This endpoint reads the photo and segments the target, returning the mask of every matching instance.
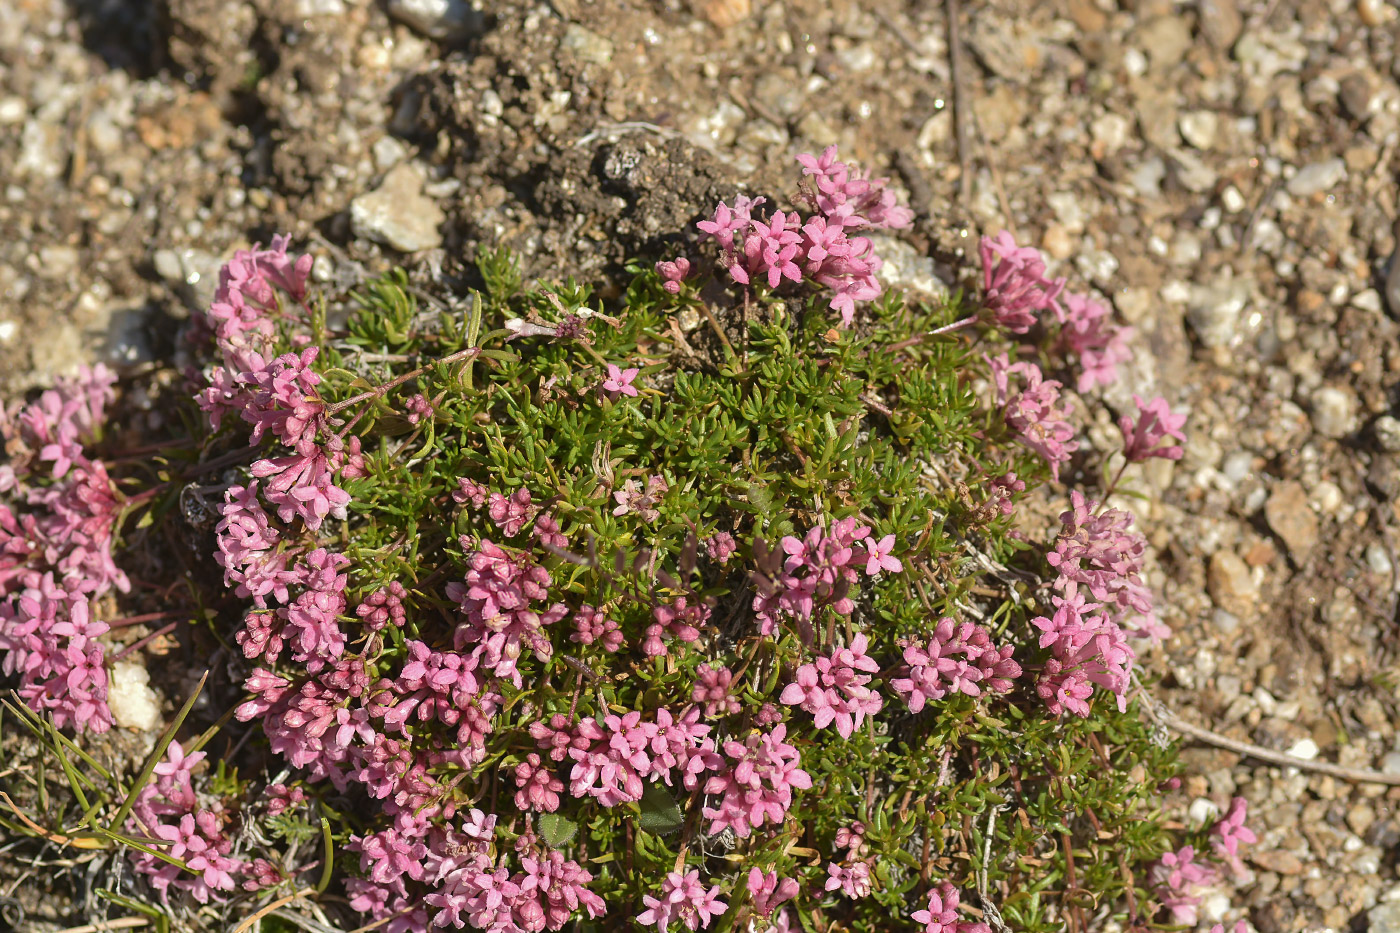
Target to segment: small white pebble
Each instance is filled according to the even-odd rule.
[[[1291,756],[1306,760],[1311,760],[1317,757],[1319,749],[1316,743],[1310,738],[1306,738],[1299,741],[1287,750],[1287,754]]]
[[[1221,204],[1227,212],[1233,214],[1241,212],[1248,205],[1241,193],[1235,186],[1231,185],[1224,189],[1221,195]]]
[[[1194,825],[1202,825],[1215,822],[1219,816],[1219,807],[1207,798],[1201,797],[1195,799],[1191,804],[1188,811],[1189,818]]]
[[[153,730],[161,724],[160,701],[149,685],[149,675],[144,665],[138,660],[120,660],[113,665],[109,681],[108,701],[115,723],[119,726],[145,731]]]
[[[17,331],[18,327],[17,322],[10,320],[0,321],[0,343],[8,343],[13,339]]]

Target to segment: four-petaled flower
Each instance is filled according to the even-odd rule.
[[[601,385],[601,390],[612,398],[616,398],[619,394],[634,397],[638,397],[638,390],[632,383],[639,373],[639,368],[628,368],[624,370],[613,364],[607,364],[607,376]]]

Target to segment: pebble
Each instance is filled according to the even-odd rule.
[[[1311,419],[1314,430],[1326,437],[1333,438],[1343,438],[1355,430],[1355,415],[1356,405],[1354,397],[1348,390],[1332,386],[1322,386],[1311,394]]]
[[[1200,0],[1198,12],[1200,32],[1209,44],[1218,50],[1228,50],[1238,38],[1242,30],[1243,23],[1237,0]]]
[[[159,698],[149,685],[149,673],[139,659],[124,659],[115,662],[111,670],[107,695],[107,701],[116,724],[121,727],[146,731],[153,730],[163,722]]]
[[[442,238],[439,228],[445,217],[437,203],[422,193],[423,179],[412,163],[406,162],[398,165],[387,174],[377,189],[356,197],[350,204],[350,222],[355,235],[380,242],[402,252],[416,252],[441,246]]]
[[[1161,16],[1148,23],[1139,30],[1136,44],[1144,49],[1154,69],[1163,70],[1180,62],[1192,44],[1191,31],[1185,19],[1177,16]]]
[[[1381,448],[1389,452],[1400,452],[1400,420],[1390,415],[1383,415],[1374,422],[1374,428],[1377,440]]]
[[[1364,73],[1356,72],[1346,77],[1340,82],[1339,99],[1347,113],[1356,121],[1364,121],[1369,117],[1373,95],[1373,86],[1370,80]]]
[[[1246,563],[1230,550],[1220,550],[1213,555],[1209,563],[1208,580],[1208,589],[1212,598],[1217,605],[1236,617],[1246,617],[1251,614],[1259,593],[1258,588]]]
[[[1365,553],[1365,558],[1370,569],[1379,576],[1385,577],[1390,575],[1393,571],[1393,565],[1387,549],[1379,543],[1374,542],[1367,546]]]
[[[1305,738],[1300,740],[1290,747],[1286,753],[1291,756],[1305,760],[1311,760],[1317,757],[1319,749],[1315,741],[1310,738]]]
[[[423,34],[439,41],[461,39],[484,28],[485,20],[481,13],[464,0],[389,0],[388,7],[390,15]]]
[[[1341,158],[1333,158],[1327,160],[1310,164],[1299,170],[1285,185],[1287,192],[1294,197],[1307,197],[1328,191],[1346,178],[1345,164]]]
[[[568,26],[561,41],[561,47],[572,53],[581,60],[605,67],[611,62],[614,52],[613,43],[601,35],[573,22]]]
[[[1214,145],[1218,130],[1218,117],[1213,111],[1195,110],[1181,115],[1178,122],[1179,131],[1187,143],[1200,150],[1209,150]]]
[[[1300,565],[1304,563],[1318,541],[1318,519],[1309,506],[1306,492],[1300,483],[1290,480],[1278,484],[1269,496],[1264,509],[1266,519],[1270,527],[1284,542],[1295,564]]]
[[[1400,903],[1390,902],[1373,907],[1366,915],[1368,924],[1367,929],[1368,933],[1400,933]]]
[[[1213,285],[1191,285],[1189,293],[1187,319],[1205,347],[1224,347],[1234,343],[1238,335],[1240,317],[1249,300],[1250,290],[1248,280],[1226,278]]]

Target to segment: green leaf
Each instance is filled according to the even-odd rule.
[[[684,821],[681,809],[664,785],[657,783],[648,786],[640,803],[640,824],[646,831],[660,835],[667,835],[677,832],[681,827]]]
[[[578,824],[572,820],[558,813],[547,813],[542,815],[539,821],[539,827],[540,835],[551,848],[558,849],[566,845],[576,837],[579,828]]]

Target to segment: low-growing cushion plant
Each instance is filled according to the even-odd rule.
[[[739,198],[699,223],[693,255],[633,266],[607,302],[579,283],[525,288],[509,254],[481,253],[479,292],[431,297],[394,272],[347,296],[317,294],[286,240],[235,256],[212,306],[186,334],[187,382],[123,386],[99,366],[4,412],[8,464],[0,473],[0,665],[16,687],[4,726],[35,738],[0,779],[6,831],[106,853],[130,867],[101,896],[166,928],[591,930],[1028,931],[1195,923],[1200,886],[1239,867],[1239,844],[1251,842],[1242,799],[1216,825],[1169,829],[1162,793],[1177,782],[1176,750],[1141,714],[1135,651],[1163,635],[1142,572],[1147,550],[1128,513],[1104,506],[1132,461],[1181,455],[1182,419],[1156,398],[1122,419],[1122,450],[1087,450],[1075,409],[1127,359],[1127,332],[1006,234],[983,241],[978,287],[934,298],[883,291],[868,229],[910,223],[886,187],[840,163],[834,150],[805,158],[796,211],[760,214],[764,199]],[[210,668],[140,767],[107,767],[101,736],[113,726],[112,660],[178,631],[196,672]],[[186,413],[106,423],[109,409],[185,393]],[[1099,473],[1105,480],[1086,490],[1045,484]],[[231,683],[245,691],[227,710],[209,701]],[[170,623],[118,649],[131,625]],[[1075,403],[1054,374],[1073,375]]]

